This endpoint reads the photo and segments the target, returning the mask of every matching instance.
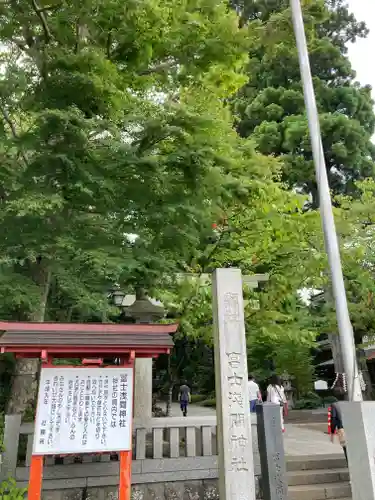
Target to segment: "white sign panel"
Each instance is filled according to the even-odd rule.
[[[39,389],[33,453],[43,455],[86,453],[117,451],[131,450],[131,429],[133,405],[133,369],[124,367],[114,368],[56,368],[42,368]]]
[[[327,382],[322,380],[319,380],[315,382],[314,385],[315,390],[328,390],[328,384]]]

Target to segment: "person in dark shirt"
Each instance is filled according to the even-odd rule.
[[[188,416],[187,415],[187,411],[188,405],[191,401],[191,395],[189,386],[188,386],[186,381],[184,381],[182,385],[180,387],[179,393],[179,397],[180,407],[184,417]]]
[[[345,456],[347,462],[347,453],[345,433],[344,431],[341,412],[339,405],[336,403],[331,404],[331,438],[332,442],[333,442],[336,431],[339,439],[340,445],[342,446]],[[345,400],[344,394],[340,392],[336,392],[335,395],[338,400],[341,401]]]

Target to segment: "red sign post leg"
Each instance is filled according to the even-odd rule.
[[[131,496],[131,478],[132,456],[132,451],[120,451],[120,467],[119,490],[119,500],[130,500]]]
[[[119,500],[131,500],[131,484],[132,462],[132,451],[131,449],[127,451],[121,451],[119,454],[120,463],[119,492]],[[129,361],[124,361],[124,366],[130,367],[134,370],[135,353],[136,352],[132,351],[129,357]],[[134,407],[134,376],[133,378],[133,388],[132,392],[133,396],[132,403],[132,407]],[[133,415],[131,415],[131,423],[132,421]],[[132,431],[130,431],[130,435],[132,435]]]
[[[44,457],[41,455],[32,455],[30,467],[30,471],[28,493],[28,500],[40,500],[41,498],[42,485],[43,471],[43,461]]]

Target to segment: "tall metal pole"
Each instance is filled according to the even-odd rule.
[[[333,213],[327,173],[321,137],[320,127],[307,46],[302,12],[300,0],[290,0],[302,81],[314,162],[319,195],[320,211],[324,235],[326,250],[328,257],[332,281],[332,285],[336,308],[336,313],[345,373],[347,377],[349,400],[354,401],[362,401],[362,394],[358,370],[353,332],[349,314],[338,243]]]

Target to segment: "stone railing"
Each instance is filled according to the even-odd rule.
[[[169,418],[152,418],[147,429],[134,423],[133,436],[133,453],[132,476],[133,491],[155,488],[163,482],[163,488],[169,484],[192,482],[215,480],[218,476],[218,468],[216,434],[216,417],[173,417]],[[115,492],[118,483],[119,473],[118,455],[114,453],[106,454],[88,454],[73,456],[45,456],[43,482],[43,489],[48,494],[48,498],[60,500],[68,497],[62,493],[76,489],[95,498],[94,489],[106,489]],[[20,486],[27,486],[29,475],[33,441],[34,424],[22,423],[19,415],[7,415],[5,421],[4,445],[5,449],[0,478],[14,477]],[[256,427],[256,421],[253,421],[253,446],[256,476],[260,474]],[[103,498],[110,498],[113,493],[109,494]]]

